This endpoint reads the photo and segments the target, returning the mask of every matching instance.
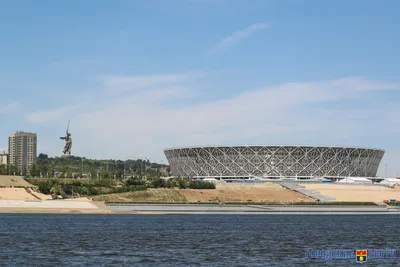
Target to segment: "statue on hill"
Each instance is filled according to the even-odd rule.
[[[66,132],[66,136],[64,137],[60,137],[60,139],[65,140],[65,144],[64,148],[62,152],[63,152],[64,156],[68,156],[71,155],[72,140],[71,133],[69,133],[69,127],[70,121],[68,121],[68,124]]]

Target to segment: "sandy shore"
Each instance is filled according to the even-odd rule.
[[[33,200],[9,199],[5,200],[0,198],[0,213],[68,213],[101,214],[105,214],[114,213],[102,202],[98,202],[86,200]]]
[[[49,213],[50,214],[110,214],[114,213],[114,212],[110,210],[100,209],[47,209],[27,208],[0,208],[0,213],[18,213],[22,214],[26,213],[41,214]]]

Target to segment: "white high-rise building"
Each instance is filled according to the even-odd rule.
[[[9,163],[11,166],[15,166],[20,174],[27,173],[36,161],[37,157],[37,134],[35,133],[25,132],[19,131],[14,133],[9,136]]]

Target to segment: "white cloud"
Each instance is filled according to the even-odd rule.
[[[191,76],[188,74],[162,74],[160,75],[134,76],[124,76],[116,75],[104,76],[100,77],[100,79],[106,88],[112,89],[112,92],[119,91],[117,92],[126,91],[130,91],[160,85],[175,84],[173,83],[183,82]]]
[[[80,97],[76,97],[73,105],[64,105],[60,107],[43,110],[29,114],[26,119],[30,123],[46,123],[69,119],[71,114],[77,114],[81,112],[85,113],[93,109],[95,113],[99,109],[103,109],[107,110],[110,104],[119,105],[130,105],[134,102],[136,107],[148,105],[146,101],[150,101],[154,104],[159,103],[167,99],[171,99],[187,97],[195,93],[192,89],[187,86],[187,81],[193,81],[201,77],[202,72],[189,72],[191,73],[173,74],[164,74],[137,76],[108,75],[96,77],[96,80],[101,82],[101,88],[80,92]],[[133,102],[131,101],[133,96]]]
[[[366,124],[362,121],[353,121],[352,117],[361,115],[363,109],[348,110],[343,115],[334,109],[323,108],[330,103],[339,103],[343,100],[349,100],[363,104],[363,97],[373,91],[396,89],[397,85],[372,81],[359,77],[352,77],[328,81],[316,82],[291,83],[245,91],[230,98],[208,100],[214,93],[207,95],[207,102],[203,98],[204,94],[200,93],[202,80],[195,76],[185,76],[185,83],[182,84],[181,74],[163,76],[155,75],[157,82],[136,77],[124,77],[122,82],[110,83],[106,81],[117,81],[120,76],[107,78],[104,82],[104,88],[111,90],[119,90],[128,84],[137,85],[139,80],[144,87],[135,89],[129,94],[109,98],[106,90],[92,91],[94,102],[75,103],[79,110],[72,107],[62,107],[58,110],[40,111],[27,117],[31,123],[43,123],[60,115],[71,120],[73,125],[74,149],[75,153],[90,157],[105,158],[145,155],[158,160],[163,158],[162,150],[168,146],[225,144],[243,142],[250,143],[258,138],[264,143],[270,143],[274,140],[282,140],[282,135],[290,135],[294,143],[301,139],[313,144],[316,137],[323,136],[322,140],[350,140],[357,141],[357,135],[366,128],[377,129],[373,123]]]
[[[57,108],[44,110],[32,113],[27,116],[26,119],[29,123],[45,123],[52,122],[64,119],[66,117],[71,113],[77,110],[79,108],[76,106],[63,106],[59,108]]]
[[[212,49],[208,51],[208,54],[213,54],[221,50],[234,45],[240,41],[251,36],[260,31],[268,29],[272,25],[265,23],[257,23],[249,26],[245,29],[237,31],[226,37],[225,37],[218,42]]]

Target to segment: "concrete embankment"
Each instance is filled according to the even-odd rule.
[[[312,205],[308,206],[290,205],[234,205],[196,204],[105,204],[101,202],[97,202],[81,200],[0,200],[0,213],[64,213],[119,214],[400,214],[400,209],[392,208],[389,209],[384,206],[341,206],[337,205],[333,206],[327,205],[316,206]]]
[[[400,209],[388,209],[387,207],[377,206],[299,206],[295,205],[291,206],[283,205],[234,205],[188,204],[109,204],[108,206],[114,213],[181,213],[192,214],[201,213],[240,214],[309,214],[387,214],[400,213]]]

